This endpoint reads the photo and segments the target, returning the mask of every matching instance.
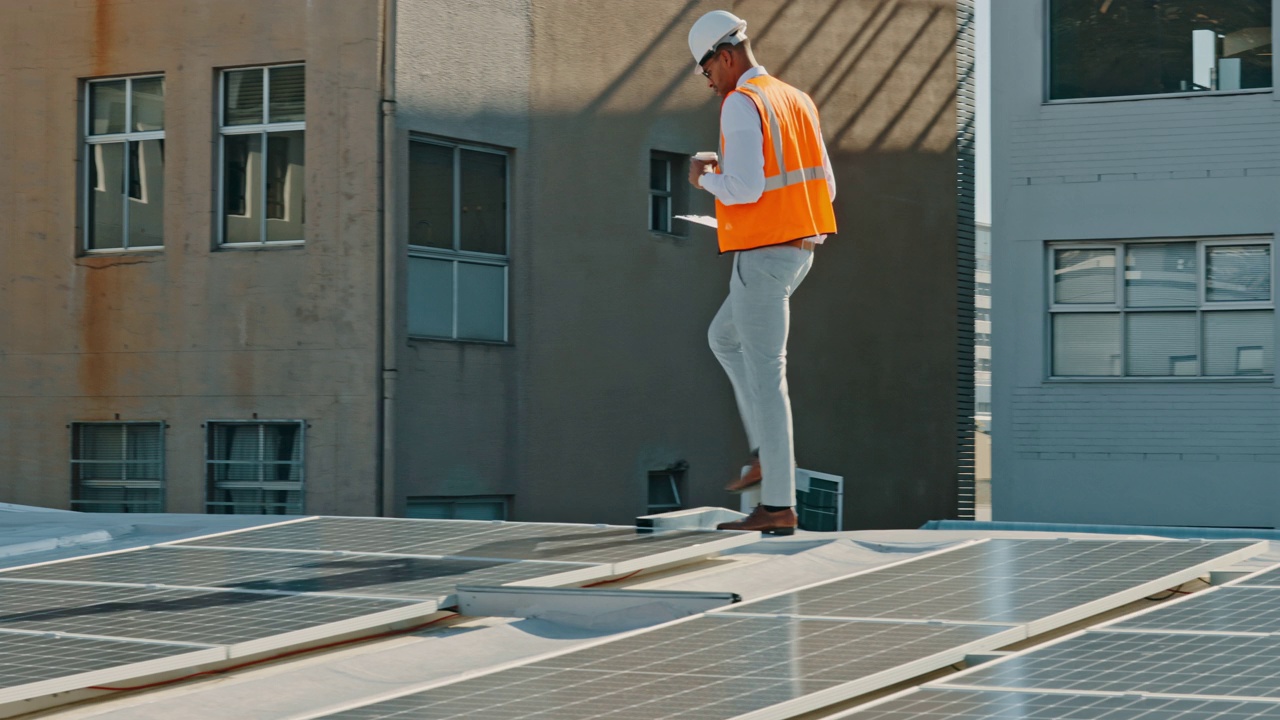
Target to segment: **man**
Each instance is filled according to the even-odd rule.
[[[806,94],[767,74],[756,62],[745,32],[746,22],[726,11],[713,11],[700,18],[689,31],[689,45],[699,71],[722,99],[719,160],[692,160],[688,182],[715,195],[719,251],[735,253],[728,297],[711,323],[708,335],[711,348],[729,375],[753,456],[748,469],[725,488],[737,493],[760,482],[763,502],[743,521],[719,524],[718,529],[752,530],[779,535],[792,535],[796,526],[794,441],[786,375],[786,343],[789,325],[789,299],[811,269],[814,248],[837,229],[832,204],[836,186],[813,102]]]

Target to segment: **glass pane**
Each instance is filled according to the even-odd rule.
[[[1169,0],[1136,2],[1124,0],[1050,0],[1050,97],[1060,99],[1271,87],[1271,0]]]
[[[668,473],[654,473],[649,475],[648,506],[663,506],[680,505],[674,477]]]
[[[269,68],[270,91],[269,96],[269,122],[288,122],[303,121],[305,117],[305,66]]]
[[[452,519],[452,504],[443,502],[434,502],[417,500],[410,498],[406,510],[406,517],[417,519]]]
[[[1116,313],[1085,313],[1079,314],[1053,314],[1053,363],[1052,374],[1058,376],[1119,376],[1121,372],[1121,334],[1120,315]]]
[[[504,502],[499,501],[493,501],[459,502],[454,506],[454,519],[467,520],[505,520]]]
[[[1054,302],[1059,304],[1072,303],[1089,303],[1112,304],[1116,302],[1115,295],[1115,249],[1059,250],[1054,251]]]
[[[224,107],[223,124],[227,126],[259,124],[263,122],[263,71],[260,67],[248,70],[230,71],[224,73]]]
[[[254,133],[247,135],[228,135],[223,137],[224,155],[223,171],[224,243],[261,242],[262,172],[262,134]]]
[[[126,132],[127,89],[125,80],[104,82],[94,82],[89,84],[90,104],[90,121],[89,134],[94,135]]]
[[[1159,244],[1135,244],[1127,247],[1125,280],[1127,305],[1131,307],[1194,306],[1198,304],[1198,276],[1196,247],[1194,243]]]
[[[267,134],[266,193],[267,241],[294,241],[304,239],[303,223],[305,218],[305,132],[300,131],[276,132]]]
[[[152,77],[132,80],[132,128],[136,131],[155,131],[164,129],[164,78],[160,77]]]
[[[1257,311],[1203,312],[1204,334],[1205,374],[1217,376],[1268,375],[1273,374],[1274,328],[1274,310]]]
[[[505,255],[507,251],[506,246],[506,157],[498,154],[477,151],[461,150],[460,207],[461,226],[460,249],[468,251]]]
[[[458,337],[467,339],[505,341],[506,299],[506,268],[502,266],[483,265],[471,263],[458,263]]]
[[[130,161],[129,223],[128,242],[129,247],[151,247],[163,245],[164,183],[164,140],[148,140],[129,143]]]
[[[87,246],[91,250],[123,247],[124,175],[126,143],[111,143],[86,146],[89,160],[89,236]]]
[[[453,263],[449,261],[410,257],[408,264],[408,334],[416,336],[441,337],[453,337]]]
[[[654,195],[651,199],[651,208],[650,229],[661,232],[671,232],[669,206],[670,198],[661,196]]]
[[[1207,246],[1206,251],[1207,276],[1206,291],[1206,300],[1210,302],[1255,301],[1267,302],[1271,300],[1271,268],[1270,245],[1243,245],[1239,246]]]
[[[650,189],[664,192],[669,190],[669,169],[670,165],[669,161],[665,159],[653,158],[650,163]]]
[[[1126,352],[1127,374],[1141,376],[1194,376],[1199,374],[1197,343],[1197,321],[1195,312],[1183,313],[1131,313],[1127,315]]]
[[[453,249],[453,221],[454,191],[453,172],[454,148],[423,142],[410,142],[409,155],[409,245]]]

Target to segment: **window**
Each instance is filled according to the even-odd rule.
[[[1049,0],[1049,99],[1070,99],[1247,90],[1272,87],[1271,0],[1142,0]]]
[[[158,248],[163,245],[164,177],[164,76],[141,76],[106,80],[90,80],[86,84],[83,184],[83,246],[86,252]]]
[[[509,496],[443,496],[439,497],[408,497],[406,517],[420,519],[500,520],[506,520],[508,516]]]
[[[222,421],[208,423],[206,453],[207,494],[206,511],[213,514],[303,514],[303,498],[304,423],[300,421]]]
[[[842,517],[843,477],[797,469],[796,473],[797,509],[799,529],[818,531],[838,531],[842,529]]]
[[[72,450],[71,454],[72,488],[71,509],[84,512],[164,512],[164,474],[163,423],[155,422],[83,422],[72,424]]]
[[[688,467],[686,463],[679,462],[665,469],[648,473],[648,509],[646,514],[652,514],[668,512],[683,509],[682,492],[685,481],[685,473]]]
[[[507,341],[509,213],[508,154],[497,150],[416,139],[410,142],[409,173],[408,333],[415,337],[502,342]]]
[[[681,179],[688,173],[687,156],[657,151],[652,151],[650,155],[649,212],[649,230],[666,234],[685,235],[685,223],[673,223],[675,215],[687,213],[687,192]]]
[[[255,246],[280,243],[299,243],[304,240],[305,206],[305,70],[303,65],[285,65],[223,71],[221,87],[222,94],[220,128],[220,243],[224,245]]]
[[[1204,377],[1269,376],[1273,374],[1274,308],[1272,285],[1272,241],[1238,237],[1234,239],[1149,241],[1109,244],[1050,245],[1050,295],[1051,375],[1062,377]]]

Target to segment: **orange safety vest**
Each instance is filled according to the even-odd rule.
[[[762,124],[765,185],[761,197],[754,203],[727,205],[715,200],[720,252],[746,250],[836,232],[834,212],[824,170],[822,141],[816,108],[807,94],[771,76],[761,74],[734,89],[755,102]],[[724,137],[721,133],[720,144],[722,163],[724,155]]]

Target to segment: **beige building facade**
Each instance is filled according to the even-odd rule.
[[[964,296],[973,271],[956,179],[965,162],[957,131],[957,37],[966,31],[955,1],[554,3],[421,0],[183,0],[35,0],[0,5],[0,250],[0,501],[88,510],[386,515],[618,523],[661,508],[735,504],[720,488],[748,454],[728,383],[706,345],[706,328],[727,291],[730,258],[716,254],[714,232],[671,219],[676,212],[710,213],[708,197],[686,185],[684,158],[715,146],[718,101],[692,69],[684,34],[702,12],[725,7],[746,18],[762,65],[815,97],[837,176],[839,234],[827,242],[793,305],[790,375],[800,465],[843,478],[843,520],[848,528],[903,526],[956,515],[971,468],[972,341]]]

